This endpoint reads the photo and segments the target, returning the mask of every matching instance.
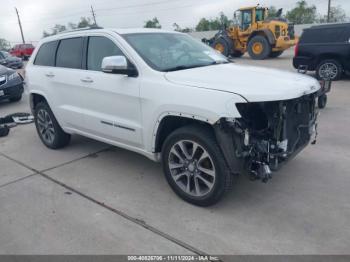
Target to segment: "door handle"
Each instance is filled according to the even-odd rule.
[[[51,78],[55,76],[52,72],[48,72],[50,73],[45,74],[46,76]]]
[[[93,83],[94,81],[89,77],[81,79],[82,82],[87,83]]]

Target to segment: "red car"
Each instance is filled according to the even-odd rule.
[[[10,51],[10,54],[13,56],[20,57],[24,60],[27,60],[32,54],[34,50],[34,46],[31,44],[17,44],[19,45],[15,45]]]

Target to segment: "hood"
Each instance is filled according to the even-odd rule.
[[[7,75],[11,74],[15,72],[16,71],[11,69],[0,65],[0,76],[3,75],[7,74],[5,75]]]
[[[18,62],[22,61],[22,59],[17,57],[11,56],[7,57],[5,60],[8,62]]]
[[[225,64],[202,67],[165,73],[165,78],[169,81],[173,83],[195,87],[216,90],[226,92],[234,93],[244,97],[248,102],[256,102],[273,101],[293,99],[316,92],[320,89],[320,84],[314,78],[296,73],[292,73],[279,70],[262,68],[262,67],[243,66],[230,63],[231,64]]]

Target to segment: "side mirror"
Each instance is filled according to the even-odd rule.
[[[126,75],[130,77],[134,77],[138,75],[138,73],[134,65],[133,65],[129,63],[125,56],[109,56],[111,57],[107,57],[103,58],[102,63],[102,70],[104,73],[119,74]]]

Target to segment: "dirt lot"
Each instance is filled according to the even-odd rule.
[[[309,147],[274,176],[273,180],[266,184],[251,182],[245,177],[239,178],[231,194],[216,206],[209,208],[199,208],[183,202],[169,188],[162,174],[161,166],[133,153],[80,137],[74,137],[70,146],[60,151],[52,151],[45,148],[39,140],[33,125],[22,126],[13,129],[9,136],[0,140],[0,254],[185,254],[197,252],[216,254],[348,254],[350,243],[350,138],[350,93],[349,78],[334,84],[327,108],[321,112],[319,127],[319,137],[317,145]],[[246,58],[238,59],[237,63],[292,70],[290,52],[278,59],[257,62]],[[0,103],[0,115],[29,110],[26,96],[19,104]]]

